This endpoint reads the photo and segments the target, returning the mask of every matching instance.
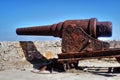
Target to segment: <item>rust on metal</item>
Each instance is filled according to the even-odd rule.
[[[69,60],[67,61],[71,61],[74,60],[72,61],[77,60],[86,59],[90,59],[94,58],[92,59],[97,58],[111,57],[120,57],[120,49],[118,48],[119,49],[115,48],[117,49],[110,49],[101,51],[97,51],[85,52],[73,52],[64,54],[62,53],[63,54],[58,54],[59,58],[59,62]]]
[[[120,60],[120,49],[110,49],[110,46],[108,42],[103,42],[105,41],[98,40],[98,37],[108,37],[112,36],[112,23],[108,21],[100,22],[95,18],[90,18],[92,19],[75,20],[69,20],[56,24],[44,26],[39,26],[24,28],[18,28],[16,31],[17,34],[20,35],[27,35],[44,36],[53,36],[62,38],[62,53],[58,54],[58,61],[63,63],[65,62],[78,63],[78,60],[85,59],[94,58],[111,57],[116,57],[119,62]],[[76,67],[76,64],[75,65]]]
[[[51,36],[60,37],[62,36],[62,32],[64,29],[65,28],[72,24],[74,24],[78,27],[81,27],[84,31],[90,35],[95,38],[103,36],[108,36],[108,37],[112,35],[112,31],[111,26],[112,25],[111,22],[98,22],[97,19],[93,18],[92,19],[78,20],[69,20],[62,22],[61,22],[57,24],[50,25],[44,26],[38,26],[23,28],[17,28],[16,33],[19,35],[31,35],[40,36],[40,35],[47,36]]]

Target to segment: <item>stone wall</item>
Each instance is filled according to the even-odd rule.
[[[57,54],[60,53],[61,53],[61,42],[59,41],[35,41],[31,42],[33,41],[19,41],[21,42],[15,41],[16,42],[3,41],[5,42],[0,42],[0,70],[13,69],[29,69],[33,68],[33,65],[27,60],[30,60],[34,58],[34,57],[38,57],[39,55],[39,54],[43,56],[47,56],[53,58],[57,58]]]
[[[61,53],[61,42],[59,41],[14,41],[12,42],[8,41],[6,42],[7,41],[1,42],[0,43],[0,70],[6,70],[6,69],[10,70],[19,69],[21,70],[28,69],[26,70],[34,68],[33,67],[33,63],[32,65],[29,61],[33,59],[34,58],[41,58],[41,56],[44,57],[44,56],[48,58],[57,58],[57,54],[60,53]],[[120,48],[120,41],[109,41],[111,48]]]

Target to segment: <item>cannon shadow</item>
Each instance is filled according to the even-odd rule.
[[[32,41],[21,41],[19,42],[25,56],[26,60],[32,64],[33,66],[33,68],[38,69],[39,69],[44,66],[48,64],[49,62],[37,49],[35,45]]]
[[[92,67],[84,66],[80,66],[76,69],[79,70],[81,70],[85,72],[89,72],[95,75],[98,75],[108,77],[113,77],[118,75],[116,74],[120,74],[120,67]]]
[[[53,69],[55,71],[60,72],[64,71],[64,69],[63,64],[57,62],[58,59],[54,58],[50,59],[46,59],[41,53],[42,52],[38,51],[35,45],[32,41],[21,41],[19,42],[21,47],[23,50],[23,52],[25,56],[26,60],[32,64],[34,69],[40,70],[42,67],[46,66],[46,70],[52,71],[50,70]]]

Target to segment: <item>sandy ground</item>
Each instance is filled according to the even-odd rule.
[[[120,64],[116,62],[114,63],[107,62],[103,61],[98,61],[94,60],[96,61],[93,60],[92,62],[88,60],[84,60],[86,61],[80,61],[79,66],[83,66],[81,68],[85,70],[79,70],[73,71],[75,70],[71,71],[73,70],[66,72],[59,73],[47,74],[41,74],[33,73],[29,70],[23,71],[14,70],[0,71],[0,80],[120,80],[120,73],[108,73],[109,66],[110,67],[120,67]]]

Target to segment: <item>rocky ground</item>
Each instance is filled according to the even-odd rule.
[[[107,58],[101,59],[97,59],[85,60],[79,61],[79,67],[77,70],[73,69],[70,70],[66,72],[54,72],[51,74],[46,74],[34,73],[30,71],[33,70],[34,64],[33,64],[27,60],[30,60],[37,57],[38,59],[39,57],[43,60],[42,62],[46,61],[43,57],[47,56],[47,58],[52,57],[53,59],[53,57],[57,58],[57,53],[61,53],[61,42],[59,41],[53,42],[55,41],[26,41],[19,41],[21,42],[15,41],[17,42],[0,42],[0,80],[90,80],[120,80],[120,73],[115,73],[114,70],[116,67],[120,67],[120,64],[113,58],[105,59]],[[120,41],[109,41],[111,49],[112,48],[120,48]]]
[[[30,71],[32,70],[22,70],[24,71],[18,70],[10,70],[0,71],[0,80],[119,80],[120,78],[120,73],[118,73],[108,72],[109,68],[112,67],[120,67],[120,64],[116,62],[109,62],[98,60],[84,60],[79,62],[79,67],[81,64],[82,71],[81,69],[79,70],[72,69],[66,72],[54,72],[51,74],[45,73],[47,74],[34,73]],[[112,68],[111,72],[113,70]]]

